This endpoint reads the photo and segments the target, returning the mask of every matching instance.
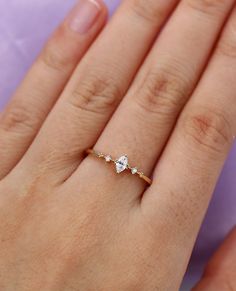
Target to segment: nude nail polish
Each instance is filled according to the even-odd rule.
[[[80,0],[76,7],[74,9],[69,17],[69,25],[71,29],[72,30],[81,34],[83,34],[87,33],[96,21],[102,9],[101,5],[98,1],[94,0]]]

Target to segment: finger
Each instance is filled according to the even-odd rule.
[[[210,260],[208,264],[201,280],[193,290],[194,291],[226,291],[235,290],[236,286],[236,278],[235,274],[236,266],[236,227],[229,235],[223,243]]]
[[[17,163],[31,143],[51,108],[63,89],[78,62],[82,57],[102,27],[105,21],[107,12],[105,7],[100,0],[98,3],[88,0],[81,0],[76,6],[65,20],[56,31],[45,47],[7,107],[1,118],[0,129],[0,157],[1,163],[0,178],[4,177]]]
[[[152,170],[169,136],[178,115],[196,84],[205,66],[211,51],[233,4],[232,0],[223,2],[215,1],[210,5],[205,1],[182,1],[164,29],[146,62],[142,68],[133,86],[99,139],[95,147],[98,151],[110,154],[115,158],[127,153],[132,166],[136,166],[147,175],[151,174]],[[117,185],[117,191],[125,190],[129,187],[127,193],[131,199],[138,196],[143,192],[145,185],[142,180],[122,173],[117,184],[117,176],[110,168],[105,166],[96,176],[99,181],[106,181],[108,176],[111,185]],[[94,159],[87,160],[95,170]]]
[[[65,180],[74,170],[83,156],[84,150],[94,144],[120,100],[124,95],[128,88],[137,70],[151,46],[161,27],[177,0],[164,0],[160,1],[150,0],[128,0],[123,2],[120,8],[79,66],[55,108],[49,117],[32,148],[26,156],[24,160],[26,168],[30,170],[43,161],[43,163],[50,164],[53,176],[56,168],[62,175],[60,179]]]
[[[154,186],[147,191],[142,200],[142,208],[148,218],[152,217],[153,227],[157,221],[165,221],[166,234],[170,243],[174,243],[177,250],[182,259],[179,265],[180,271],[177,275],[182,276],[188,262],[195,239],[216,183],[227,155],[231,147],[236,130],[236,100],[235,96],[236,86],[235,80],[236,64],[235,50],[236,46],[236,8],[233,13],[227,25],[213,57],[195,92],[179,118],[177,125],[170,139],[154,174]],[[177,260],[177,254],[168,254],[173,261]]]

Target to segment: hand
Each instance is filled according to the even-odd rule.
[[[1,116],[0,131],[0,242],[0,289],[6,291],[59,290],[118,290],[146,290],[178,290],[184,275],[196,237],[217,180],[233,140],[236,129],[236,81],[236,12],[233,0],[218,1],[214,0],[126,0],[104,30],[98,35],[105,22],[107,12],[103,2],[95,0],[82,0],[60,26],[46,46]],[[236,256],[231,243],[226,243],[223,251],[233,250],[224,268],[210,267],[198,290],[231,290],[236,287],[234,275]],[[143,180],[127,171],[117,175],[113,165],[91,155],[85,157],[85,150],[92,148],[116,158],[126,153],[132,165],[136,165],[148,176],[152,176],[153,182],[149,188]],[[219,266],[220,254],[216,260]],[[217,282],[213,289],[212,282]]]

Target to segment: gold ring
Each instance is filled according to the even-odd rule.
[[[124,171],[127,170],[131,172],[131,174],[136,175],[137,175],[147,183],[150,185],[152,184],[152,180],[148,177],[144,175],[145,174],[140,171],[139,171],[137,167],[131,167],[129,164],[128,156],[126,155],[124,155],[120,157],[117,159],[113,159],[111,155],[107,155],[97,151],[93,149],[87,149],[85,153],[90,154],[98,158],[103,159],[108,163],[113,163],[115,166],[116,172],[119,174]]]

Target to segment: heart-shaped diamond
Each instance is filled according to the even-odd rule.
[[[117,161],[116,159],[115,165],[116,163],[116,169],[117,173],[120,173],[127,169],[128,165],[128,158],[127,156],[124,156],[120,157]]]

